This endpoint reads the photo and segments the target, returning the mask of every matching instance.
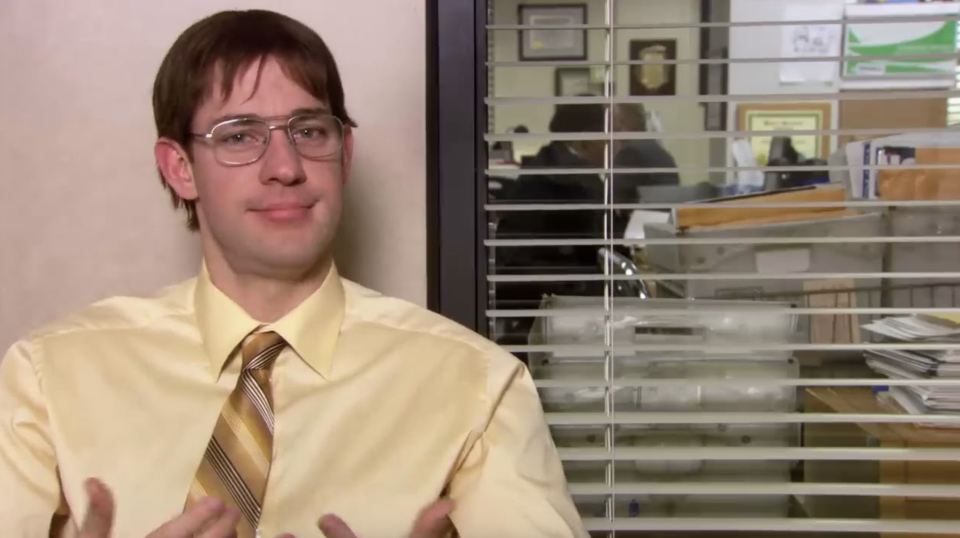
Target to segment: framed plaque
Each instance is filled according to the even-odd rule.
[[[676,64],[655,63],[660,61],[677,59],[677,44],[675,39],[660,39],[656,40],[630,40],[629,57],[631,61],[649,61],[653,63],[630,64],[630,95],[676,95]]]
[[[602,78],[598,81],[592,69],[588,67],[561,67],[556,69],[555,74],[555,96],[599,95],[598,96],[604,95],[604,90]]]
[[[832,102],[775,102],[773,103],[741,103],[737,105],[738,130],[752,132],[749,142],[759,166],[766,166],[769,159],[772,136],[763,136],[762,131],[806,131],[805,134],[790,137],[793,147],[808,158],[827,158],[831,152],[831,135],[810,134],[811,131],[832,130]]]
[[[544,29],[528,29],[520,31],[519,48],[520,61],[553,60],[587,60],[587,30],[582,28],[569,29],[557,28],[559,26],[573,26],[586,24],[587,4],[567,4],[557,5],[535,4],[521,4],[519,8],[519,24],[527,26],[536,26],[540,25],[548,27]]]

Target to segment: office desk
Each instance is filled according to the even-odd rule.
[[[804,429],[804,447],[944,448],[960,448],[960,429],[919,427],[912,424],[808,424]],[[849,482],[895,484],[960,485],[960,462],[916,462],[883,461],[879,462],[806,462],[803,480],[810,482]],[[884,519],[960,519],[960,499],[950,499],[923,497],[846,497],[839,499],[809,497],[801,501],[812,517],[878,517]],[[882,414],[903,413],[900,409],[879,401],[867,387],[832,388],[817,387],[804,390],[804,408],[807,413]],[[934,536],[922,534],[894,534],[890,537],[913,538]]]

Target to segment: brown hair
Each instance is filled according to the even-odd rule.
[[[266,10],[221,11],[194,23],[178,37],[166,55],[158,71],[153,87],[153,107],[158,136],[168,138],[180,144],[190,155],[191,126],[195,112],[212,92],[215,73],[220,75],[219,85],[223,92],[222,99],[229,99],[236,76],[257,61],[263,69],[263,60],[269,57],[277,60],[288,77],[306,91],[329,106],[332,114],[347,126],[356,126],[346,111],[343,87],[333,55],[320,36],[305,25],[287,16]],[[175,208],[183,207],[187,214],[187,227],[195,232],[199,227],[194,201],[182,200],[160,176],[165,188],[170,194]]]
[[[619,103],[614,110],[615,118],[623,131],[642,132],[647,130],[646,121],[646,114],[645,107],[640,103],[631,104],[629,103]]]

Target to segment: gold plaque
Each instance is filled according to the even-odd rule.
[[[666,65],[661,63],[654,64],[642,65],[640,70],[641,78],[640,83],[651,93],[658,93],[659,89],[666,85],[669,81],[669,76],[666,69]],[[666,59],[666,48],[662,45],[654,45],[641,50],[640,55],[642,60],[653,61],[657,61]]]
[[[655,40],[630,40],[630,59],[634,62],[630,68],[630,95],[676,95],[676,64],[671,62],[677,59],[677,44],[675,39],[657,39]]]

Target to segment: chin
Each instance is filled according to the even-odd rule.
[[[265,252],[261,253],[261,258],[266,265],[272,266],[278,269],[287,269],[291,271],[300,272],[309,271],[324,264],[329,258],[327,249],[322,249],[310,248],[312,249],[297,251],[283,251]]]
[[[332,255],[332,234],[329,227],[316,222],[305,226],[264,227],[257,223],[218,237],[211,237],[214,249],[221,251],[231,265],[242,271],[246,270],[266,276],[273,275],[286,279],[291,275],[303,276],[327,265]]]

